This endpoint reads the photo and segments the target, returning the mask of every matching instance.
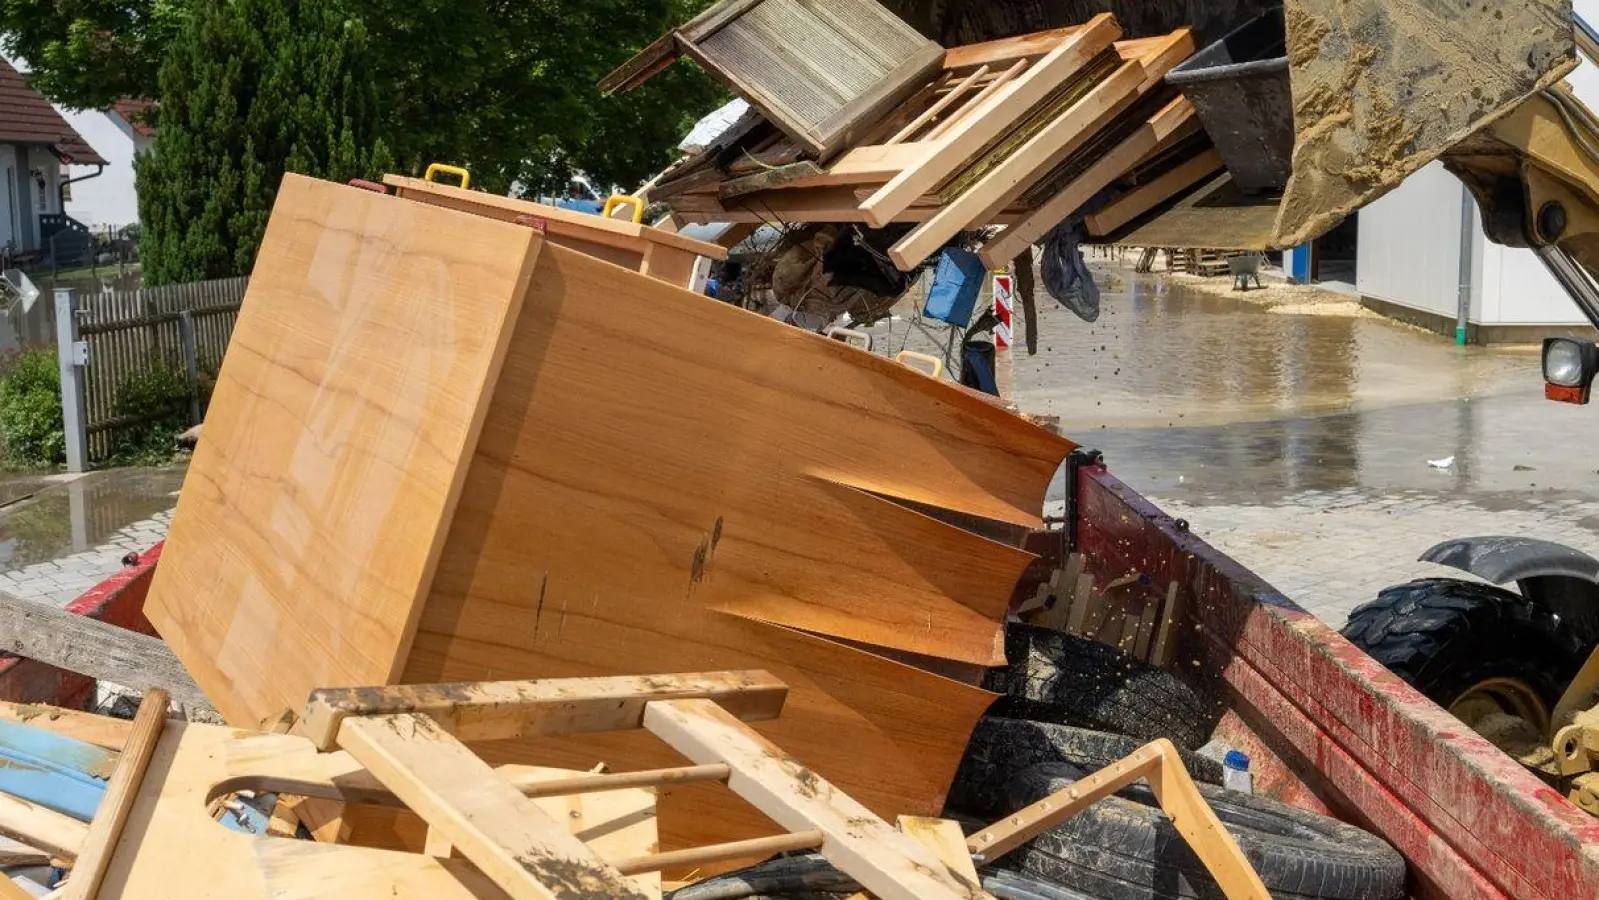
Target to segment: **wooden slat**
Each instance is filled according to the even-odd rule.
[[[647,243],[661,244],[719,260],[728,258],[725,249],[668,231],[629,221],[600,217],[533,202],[450,185],[390,174],[384,176],[384,183],[393,187],[406,198],[510,221],[519,216],[532,216],[545,221],[548,234],[555,237],[568,236],[642,252]]]
[[[141,691],[158,688],[169,692],[178,702],[201,711],[212,708],[205,695],[170,649],[159,639],[39,603],[0,593],[0,650]]]
[[[813,828],[826,835],[820,852],[832,863],[882,900],[930,900],[987,897],[983,892],[954,878],[936,855],[806,769],[799,762],[707,700],[653,702],[645,711],[645,726],[695,763],[725,762],[734,772],[729,784],[736,793],[791,831]]]
[[[572,900],[579,897],[600,896],[644,900],[644,895],[619,872],[604,863],[563,826],[497,776],[489,766],[423,714],[346,718],[339,731],[339,742],[446,840],[515,900]]]
[[[874,227],[882,227],[985,147],[1007,127],[1024,117],[1031,109],[1120,36],[1120,30],[1111,14],[1099,14],[1076,34],[1006,87],[990,96],[981,106],[973,109],[962,118],[961,126],[948,132],[926,157],[894,178],[860,207]]]
[[[1223,164],[1219,154],[1213,149],[1209,149],[1117,199],[1107,206],[1086,217],[1085,222],[1091,235],[1107,235],[1180,192],[1219,171]]]
[[[494,383],[542,243],[534,230],[290,174],[280,188],[234,340],[144,610],[229,721],[252,726],[286,707],[298,708],[312,688],[326,685],[387,683],[397,675],[487,408],[481,398]]]
[[[1117,45],[1124,55],[1124,64],[1070,109],[985,176],[890,248],[890,257],[903,269],[913,268],[963,229],[996,223],[1002,212],[1048,171],[1139,99],[1161,84],[1166,73],[1193,53],[1194,43],[1190,29],[1181,29],[1171,34],[1137,44],[1142,55],[1135,60],[1126,60],[1126,42]]]
[[[1148,122],[1036,210],[983,247],[980,254],[985,264],[992,268],[1003,265],[1074,212],[1101,190],[1128,170],[1136,161],[1193,119],[1195,111],[1186,98],[1178,97],[1154,115]]]
[[[1117,113],[1132,103],[1144,78],[1142,65],[1127,61],[1079,101],[979,179],[973,185],[892,246],[889,255],[900,269],[908,271],[936,252],[962,230],[985,225],[991,210],[1013,201],[1039,177],[1074,150]]]
[[[947,70],[963,69],[983,65],[996,67],[1035,57],[1040,57],[1052,51],[1065,41],[1077,35],[1085,26],[1073,25],[1033,33],[952,48],[946,51],[944,65]]]
[[[958,126],[963,117],[981,110],[988,99],[1020,76],[1027,68],[1029,64],[1027,60],[1018,60],[1009,68],[1001,72],[989,81],[982,89],[961,111],[960,115],[952,116],[935,126],[927,135],[925,139],[930,141],[940,139],[949,131]]]
[[[12,839],[48,852],[58,857],[71,859],[77,857],[87,840],[88,826],[71,817],[0,792],[0,834]]]
[[[342,720],[351,716],[413,712],[427,715],[442,728],[463,741],[503,740],[544,735],[639,729],[645,705],[653,700],[699,698],[714,700],[742,719],[761,721],[778,717],[788,692],[786,685],[764,672],[746,671],[689,675],[638,677],[606,677],[437,685],[410,685],[312,691],[299,732],[325,750],[333,748]]]
[[[960,101],[989,71],[987,66],[982,66],[956,84],[927,110],[910,122],[885,142],[890,145],[902,143],[919,132],[923,128]]]
[[[131,734],[120,756],[89,828],[65,895],[65,900],[94,900],[105,878],[114,851],[140,791],[153,754],[165,724],[169,701],[167,693],[156,688],[146,692],[133,722]]]

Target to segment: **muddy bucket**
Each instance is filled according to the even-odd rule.
[[[1282,8],[1277,8],[1264,13],[1210,45],[1168,73],[1165,80],[1178,88],[1190,101],[1238,188],[1252,193],[1282,189],[1290,176],[1294,133],[1290,79]]]

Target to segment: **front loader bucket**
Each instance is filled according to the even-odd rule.
[[[1560,80],[1576,66],[1571,0],[1286,0],[1285,11],[1296,138],[1290,179],[1277,212],[1271,243],[1273,247],[1294,247],[1323,233],[1474,132],[1506,114],[1532,94]]]

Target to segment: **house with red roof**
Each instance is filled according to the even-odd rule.
[[[71,175],[70,166],[92,167],[81,171],[99,173],[108,163],[8,61],[0,58],[0,255],[23,259],[48,257],[54,247],[70,238],[79,248],[88,228],[65,213],[64,198],[73,182],[84,177]]]

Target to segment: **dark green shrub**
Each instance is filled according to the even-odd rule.
[[[182,369],[158,360],[151,369],[128,377],[118,385],[114,409],[116,417],[138,418],[137,422],[114,429],[111,448],[112,462],[123,465],[158,464],[170,458],[174,452],[176,435],[189,427],[189,391]]]
[[[65,437],[60,391],[60,376],[56,350],[51,347],[38,347],[22,351],[5,363],[0,375],[0,441],[10,464],[25,466],[46,466],[61,463],[65,457]]]

